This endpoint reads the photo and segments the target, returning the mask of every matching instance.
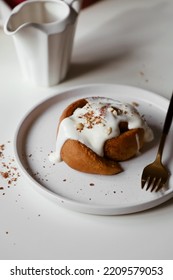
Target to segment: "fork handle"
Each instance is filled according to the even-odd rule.
[[[165,120],[163,129],[163,133],[167,135],[169,131],[172,121],[173,115],[173,92],[172,94],[169,105]]]
[[[160,157],[161,158],[165,142],[167,134],[168,134],[172,121],[173,115],[173,92],[172,94],[169,105],[165,120],[163,128],[163,130],[159,146],[158,153]]]

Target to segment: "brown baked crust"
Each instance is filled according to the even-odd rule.
[[[144,143],[144,130],[141,128],[135,128],[137,129],[132,129],[125,132],[121,134],[117,137],[115,138],[109,139],[105,142],[104,149],[104,154],[107,158],[118,161],[124,161],[129,159],[135,156],[137,153],[142,147]]]
[[[64,162],[72,168],[79,171],[87,173],[106,175],[111,175],[116,174],[122,171],[122,169],[120,165],[115,161],[107,159],[103,157],[98,156],[97,154],[80,142],[76,140],[68,139],[64,144],[61,150],[61,157]]]
[[[144,144],[144,129],[140,128],[128,130],[127,123],[122,122],[120,125],[120,130],[121,134],[117,137],[115,137],[106,141],[104,147],[104,158],[98,155],[84,144],[76,140],[68,139],[64,144],[61,149],[61,157],[64,162],[72,168],[79,171],[88,173],[104,175],[111,175],[120,173],[123,169],[117,161],[123,161],[131,158],[136,155],[139,150]],[[72,115],[77,108],[81,108],[87,104],[87,99],[79,99],[68,106],[63,112],[60,118],[58,127],[63,119]]]

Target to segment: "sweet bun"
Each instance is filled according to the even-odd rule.
[[[56,152],[51,155],[55,162],[63,160],[67,165],[76,170],[83,172],[95,174],[108,175],[118,174],[123,170],[119,162],[130,159],[136,155],[143,146],[145,142],[150,141],[153,137],[153,133],[146,123],[146,122],[139,114],[135,107],[129,104],[116,101],[112,99],[100,97],[88,97],[90,98],[80,99],[74,102],[65,108],[59,120],[57,135]]]

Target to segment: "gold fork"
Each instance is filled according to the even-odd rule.
[[[168,134],[172,122],[173,114],[173,92],[171,98],[170,102],[166,116],[160,141],[158,150],[155,161],[152,163],[146,166],[143,171],[141,180],[141,184],[142,190],[146,184],[146,190],[156,191],[156,192],[160,190],[166,183],[169,177],[170,173],[167,169],[162,163],[162,156],[166,138]]]

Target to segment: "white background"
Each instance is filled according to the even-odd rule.
[[[17,125],[25,113],[38,102],[46,98],[72,86],[95,83],[108,83],[132,85],[152,91],[165,97],[170,98],[173,86],[173,53],[172,49],[173,41],[172,27],[173,23],[173,0],[105,0],[81,12],[75,39],[71,68],[65,81],[58,85],[49,89],[45,88],[38,88],[26,83],[22,80],[13,42],[11,37],[7,37],[0,29],[0,144],[6,144],[6,159],[14,157],[13,146],[13,138]],[[22,176],[15,187],[7,188],[3,178],[0,179],[0,184],[4,186],[4,190],[0,191],[0,259],[126,259],[173,259],[173,245],[172,241],[173,231],[173,200],[153,209],[138,214],[108,217],[82,214],[70,211],[59,206],[36,192],[28,181]]]

